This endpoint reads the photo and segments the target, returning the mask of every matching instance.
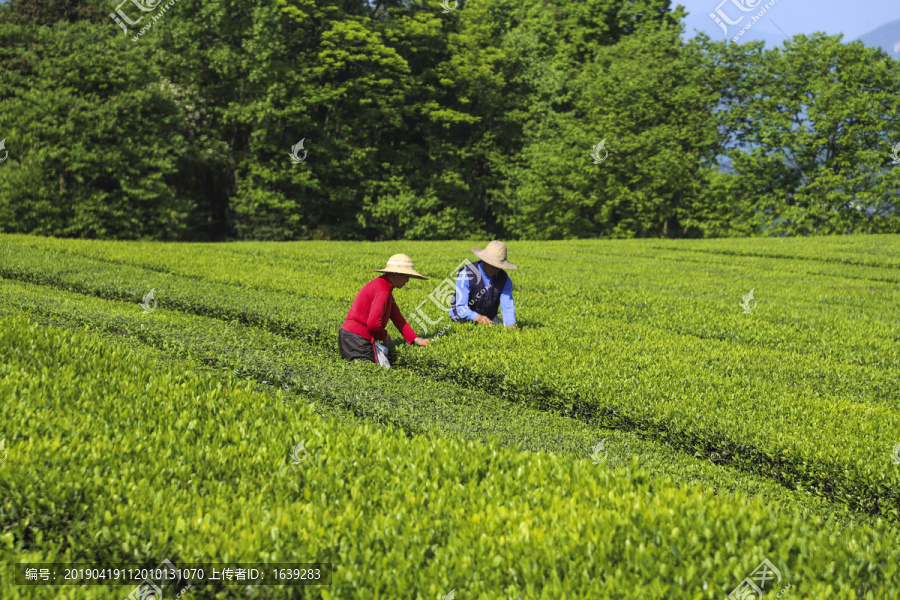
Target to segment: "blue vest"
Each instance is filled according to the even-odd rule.
[[[470,263],[464,267],[469,284],[469,297],[467,303],[469,309],[477,313],[484,315],[493,320],[497,316],[500,305],[500,298],[508,278],[507,273],[501,269],[492,279],[491,285],[488,287],[479,269],[480,262]],[[459,317],[456,311],[456,293],[454,293],[451,315],[453,319],[459,322],[464,322]]]

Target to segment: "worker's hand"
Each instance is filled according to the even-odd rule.
[[[516,328],[516,324],[511,324],[513,325],[509,325],[509,328]]]
[[[383,345],[388,346],[392,343],[391,337],[389,335],[385,335],[387,336],[381,342]]]
[[[493,321],[489,318],[483,315],[479,315],[475,318],[475,322],[481,324],[493,324]]]
[[[421,346],[429,346],[431,342],[431,340],[429,339],[425,339],[417,337],[414,341],[415,344]]]

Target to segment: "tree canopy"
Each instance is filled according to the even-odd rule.
[[[14,0],[0,7],[0,137],[10,155],[0,166],[0,231],[76,237],[183,240],[436,239],[491,236],[512,239],[557,239],[593,237],[780,235],[900,231],[900,215],[893,209],[900,175],[889,154],[900,138],[900,69],[886,52],[824,35],[798,36],[775,49],[682,37],[682,9],[665,0],[460,1],[449,13],[435,0],[249,0],[94,2],[83,0]],[[301,161],[290,155],[302,139]],[[599,160],[591,155],[602,141]]]

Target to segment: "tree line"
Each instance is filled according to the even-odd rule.
[[[597,237],[702,237],[900,232],[900,215],[895,209],[900,173],[890,154],[900,139],[900,69],[886,52],[825,35],[797,36],[778,48],[682,36],[684,11],[667,0],[462,0],[449,12],[436,0],[134,0],[113,2],[78,0],[12,0],[0,8],[0,137],[9,156],[0,164],[0,231],[87,238],[180,240],[431,239],[475,238],[554,239]]]

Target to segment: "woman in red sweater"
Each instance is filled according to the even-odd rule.
[[[393,298],[392,293],[393,288],[402,288],[410,278],[428,279],[415,271],[410,257],[404,254],[395,254],[388,259],[386,268],[374,271],[386,274],[374,279],[364,286],[357,295],[340,330],[338,343],[341,356],[347,360],[361,359],[378,363],[374,345],[376,340],[390,345],[391,339],[386,330],[388,319],[394,324],[408,343],[414,343],[420,346],[428,346],[431,340],[419,338],[404,318]]]

